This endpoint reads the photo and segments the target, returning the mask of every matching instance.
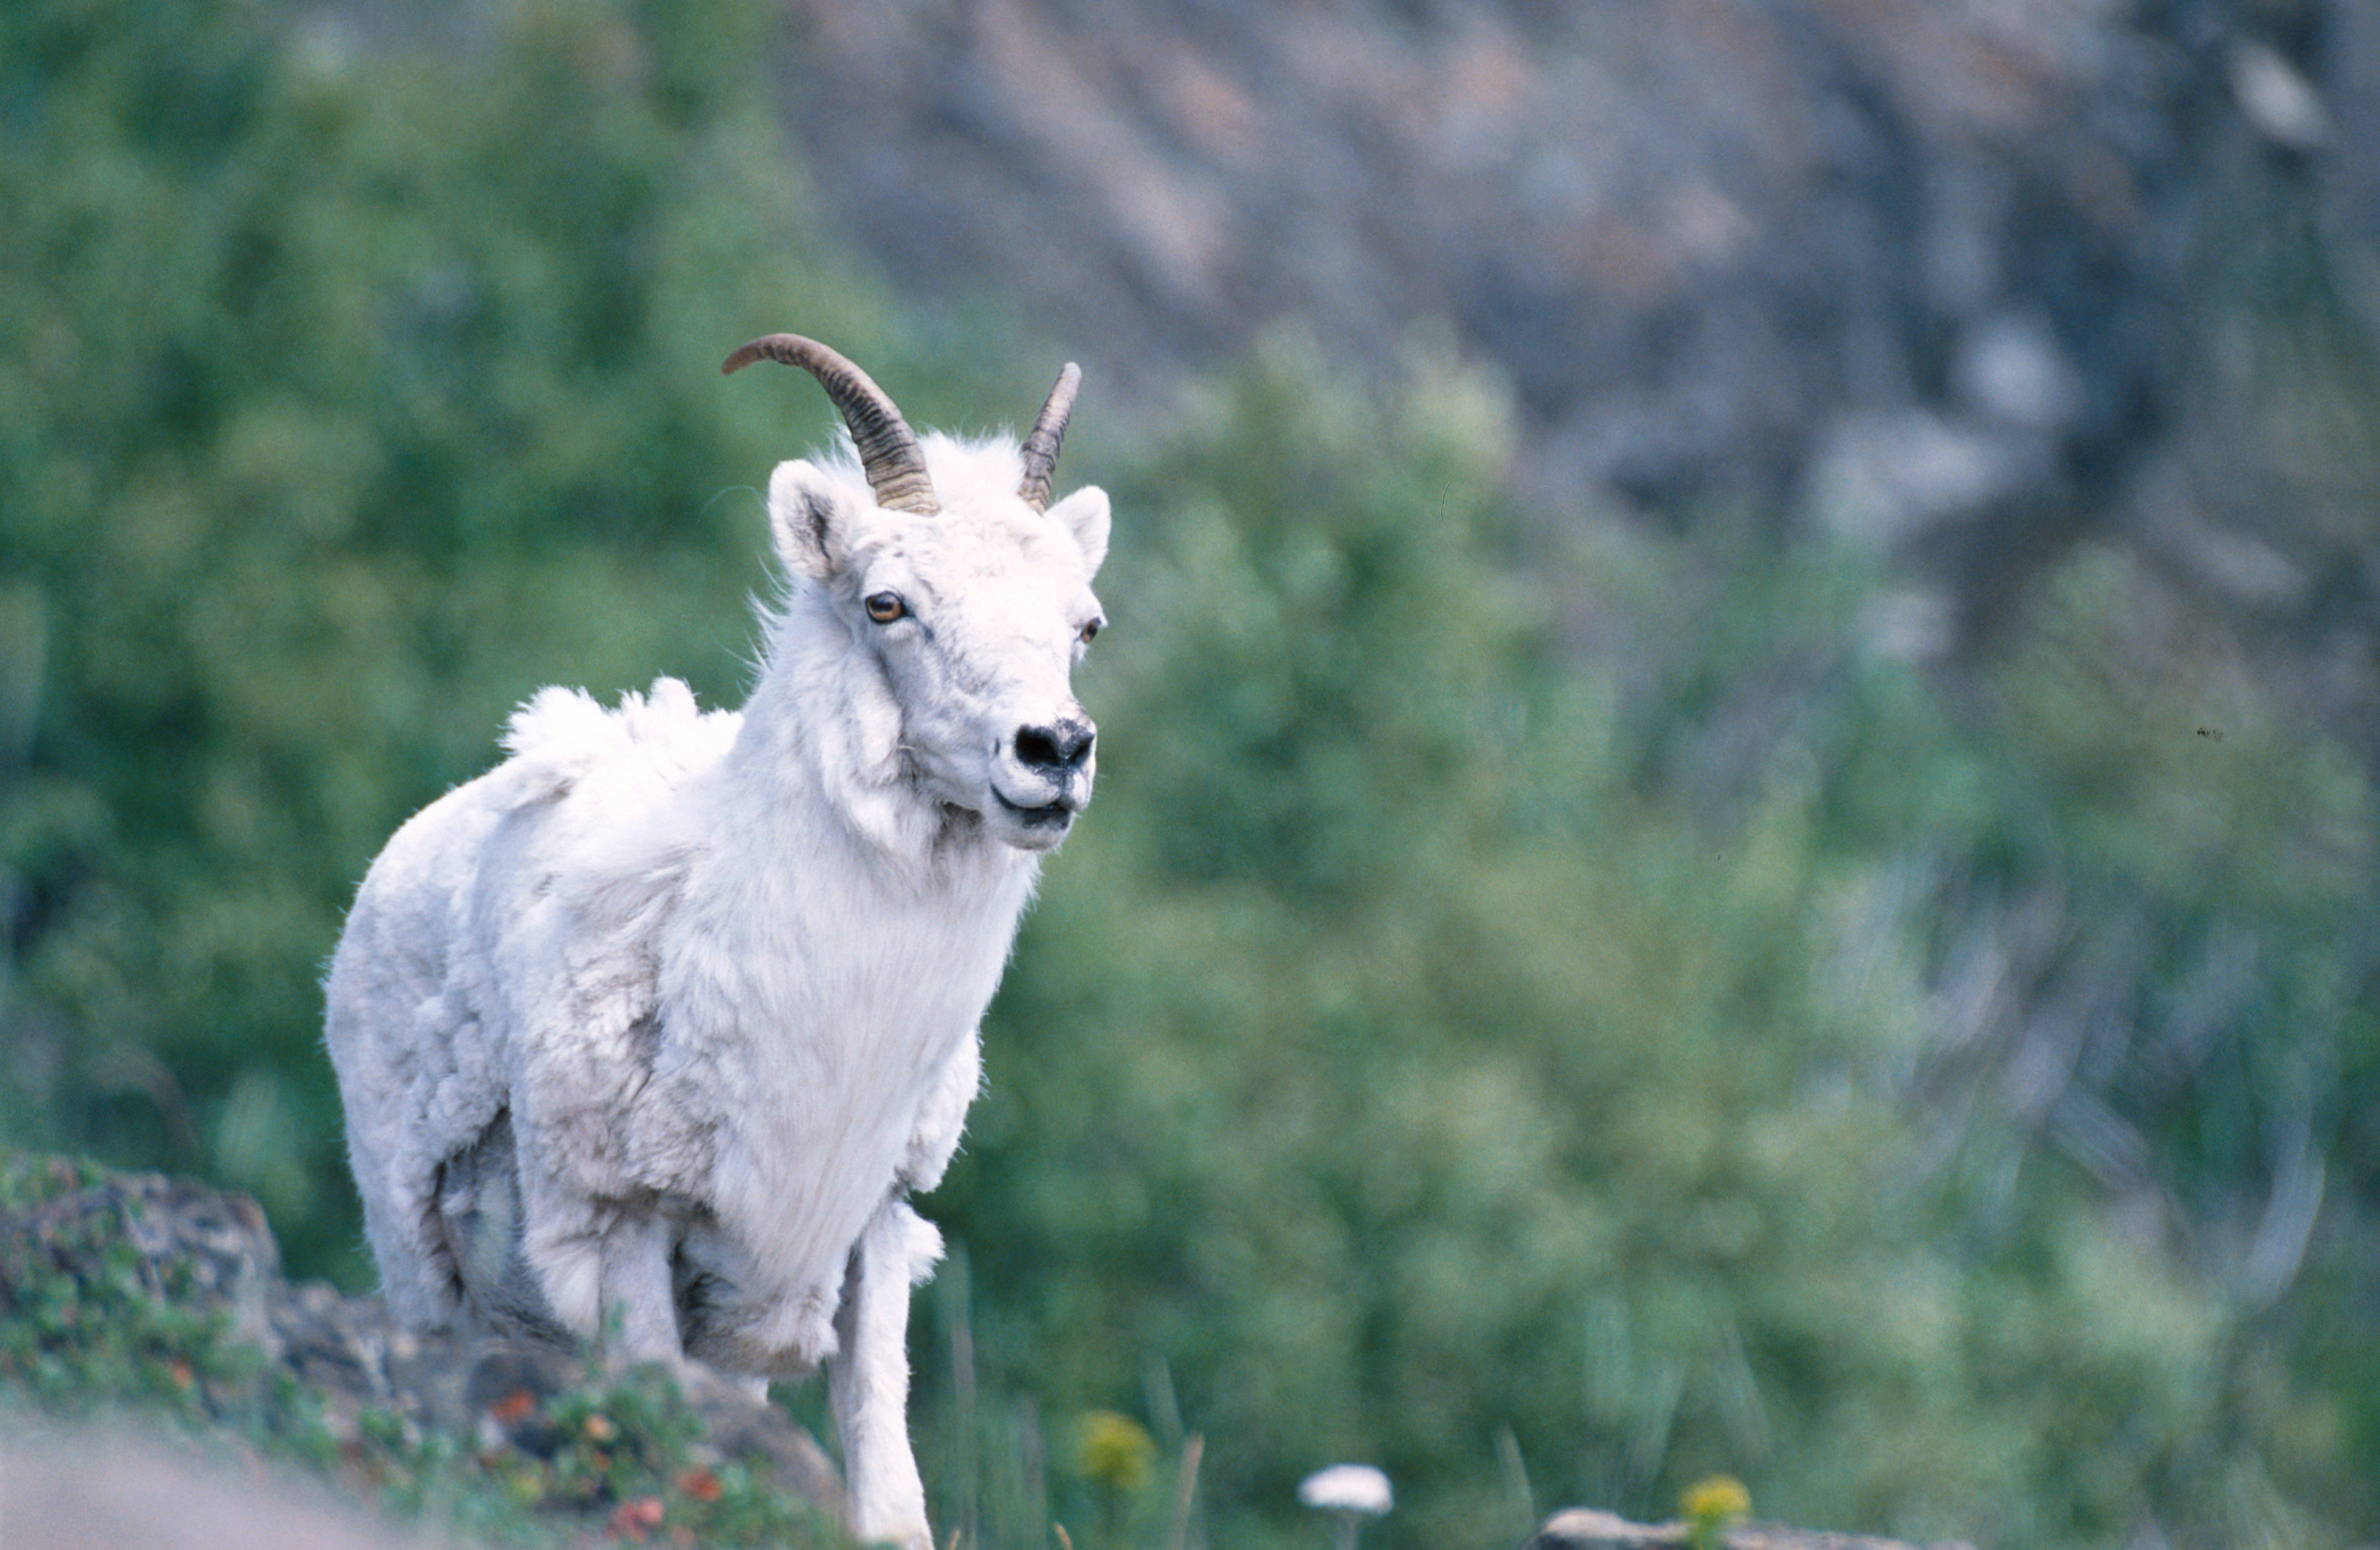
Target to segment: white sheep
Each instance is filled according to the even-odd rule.
[[[856,1534],[927,1550],[931,1541],[905,1422],[907,1296],[941,1255],[941,1237],[906,1202],[942,1177],[980,1078],[978,1030],[1038,870],[1090,795],[1094,729],[1070,690],[1070,671],[1104,621],[1089,585],[1108,545],[1110,502],[1093,487],[1050,504],[1050,479],[1080,372],[1069,363],[1025,444],[914,437],[890,398],[849,360],[807,338],[776,334],[738,350],[726,371],[765,357],[810,370],[842,410],[857,456],[781,464],[769,484],[769,516],[789,586],[765,622],[765,662],[743,711],[702,713],[674,679],[606,711],[577,691],[543,689],[511,720],[504,762],[431,804],[397,831],[363,882],[329,973],[327,1028],[368,1233],[394,1313],[419,1328],[465,1323],[562,1340],[606,1339],[625,1360],[696,1361],[758,1384],[826,1366]]]

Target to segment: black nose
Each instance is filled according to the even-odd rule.
[[[1019,761],[1031,769],[1058,775],[1080,768],[1091,754],[1097,729],[1087,720],[1066,719],[1049,726],[1028,726],[1020,728],[1014,737],[1014,751]]]

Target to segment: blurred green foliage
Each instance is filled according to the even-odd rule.
[[[973,1346],[1010,1383],[1080,1402],[1115,1393],[1117,1354],[1080,1332],[1124,1330],[1196,1381],[1214,1488],[1226,1499],[1284,1501],[1304,1469],[1335,1456],[1367,1457],[1402,1483],[1390,1535],[1443,1544],[1507,1520],[1495,1438],[1510,1426],[1534,1487],[1658,1516],[1697,1474],[1738,1471],[1776,1518],[2007,1544],[2116,1543],[2147,1508],[2223,1536],[2245,1532],[2289,1481],[2363,1512],[2346,1431],[2354,1391],[2293,1381],[2266,1326],[2056,1149],[2039,1144],[1991,1071],[1947,1072],[1937,1035],[1960,1015],[1955,963],[1985,896],[2065,890],[2058,951],[2090,958],[2102,927],[2138,946],[2119,989],[2139,1016],[2224,933],[2255,932],[2280,950],[2257,994],[2297,1004],[2298,1047],[2372,1036],[2320,929],[2348,918],[2370,857],[2365,792],[2328,747],[2293,742],[2234,696],[2222,751],[2193,735],[2207,685],[2113,682],[2127,656],[2071,635],[2131,615],[2120,562],[2091,551],[2058,574],[2034,634],[1962,713],[1873,641],[1874,578],[1854,557],[1770,551],[1740,535],[1691,544],[1601,537],[1563,575],[1628,624],[1630,662],[1584,665],[1549,643],[1554,593],[1514,572],[1494,495],[1501,417],[1491,387],[1424,353],[1404,389],[1376,402],[1280,341],[1221,384],[1116,491],[1143,531],[1106,586],[1122,624],[1091,685],[1109,754],[1100,819],[1070,844],[993,1015],[989,1090],[940,1209],[971,1245],[974,1285],[1007,1289],[977,1310]],[[2226,1009],[2243,1050],[2274,1035],[2247,1006]],[[2219,1101],[2267,1102],[2264,1080]]]
[[[919,1314],[919,1431],[942,1520],[993,1544],[1039,1544],[1050,1518],[1160,1544],[1188,1432],[1208,1438],[1198,1493],[1210,1543],[1312,1542],[1288,1504],[1301,1474],[1341,1458],[1386,1467],[1401,1503],[1374,1544],[1487,1544],[1562,1500],[1659,1514],[1695,1478],[1738,1475],[1771,1518],[2017,1545],[2116,1544],[2152,1515],[2175,1544],[2297,1545],[2376,1530],[2380,1144],[2368,774],[2302,725],[2204,621],[2115,549],[2070,555],[1980,672],[1950,683],[1894,655],[1891,582],[1868,562],[1705,513],[1681,535],[1531,531],[1501,502],[1509,405],[1424,331],[1398,384],[1366,387],[1283,333],[1160,416],[1119,429],[1089,404],[1069,467],[1116,495],[1119,547],[1101,588],[1115,624],[1080,680],[1106,755],[1099,809],[1054,865],[988,1030],[990,1086],[935,1214],[963,1248]],[[767,67],[789,54],[763,8],[722,0],[432,7],[407,39],[238,0],[156,8],[35,0],[0,26],[0,872],[10,926],[0,1119],[6,1139],[197,1170],[261,1195],[296,1265],[364,1282],[313,985],[355,878],[407,812],[488,763],[505,708],[549,681],[611,692],[676,672],[714,703],[738,697],[764,468],[826,432],[815,395],[715,378],[727,347],[777,326],[833,339],[931,424],[1034,403],[1051,357],[978,320],[907,311],[819,228],[771,114]],[[1071,1418],[1103,1410],[1140,1416],[1160,1455],[1133,1492],[1068,1466]]]

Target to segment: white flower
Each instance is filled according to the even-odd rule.
[[[1358,1464],[1343,1464],[1328,1467],[1308,1476],[1298,1487],[1298,1500],[1309,1508],[1377,1516],[1387,1513],[1393,1504],[1390,1479],[1378,1468]]]

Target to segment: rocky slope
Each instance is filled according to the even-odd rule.
[[[271,1464],[324,1474],[346,1501],[426,1511],[467,1536],[644,1539],[682,1529],[707,1544],[835,1544],[842,1494],[833,1466],[789,1415],[726,1386],[681,1391],[657,1373],[609,1374],[565,1352],[508,1342],[414,1337],[393,1326],[376,1298],[345,1298],[324,1282],[288,1283],[263,1211],[249,1197],[154,1174],[113,1174],[60,1160],[16,1158],[0,1165],[0,1392],[27,1406],[6,1453],[12,1520],[57,1486],[60,1461],[79,1458],[94,1476],[71,1494],[103,1521],[152,1521],[159,1494],[136,1476],[152,1467],[176,1467],[157,1443],[54,1427],[164,1411],[192,1435],[229,1446],[238,1471],[267,1480]],[[249,1510],[202,1457],[178,1464],[192,1484],[174,1533],[202,1527],[210,1543],[252,1543],[230,1517],[194,1525],[193,1516]],[[329,1508],[291,1499],[264,1520],[287,1529]],[[160,1521],[157,1537],[118,1544],[175,1544]]]
[[[2380,477],[2366,451],[2322,463],[2260,439],[2319,346],[2260,362],[2242,334],[2303,329],[2364,349],[2380,212],[2380,28],[2369,7],[2322,0],[1599,0],[1596,3],[1209,5],[1203,0],[993,0],[859,7],[797,0],[804,42],[786,80],[791,110],[837,221],[918,295],[1013,294],[1111,382],[1153,391],[1284,319],[1354,358],[1384,361],[1426,320],[1510,372],[1525,412],[1516,488],[1556,527],[1600,512],[1662,517],[1712,503],[1877,546],[1938,590],[1936,626],[1910,633],[1910,650],[1940,656],[1990,636],[2029,577],[2086,534],[2137,546],[2184,587],[2230,612],[2328,720],[2367,745],[2380,692],[2367,609],[2376,538],[2354,503]]]

